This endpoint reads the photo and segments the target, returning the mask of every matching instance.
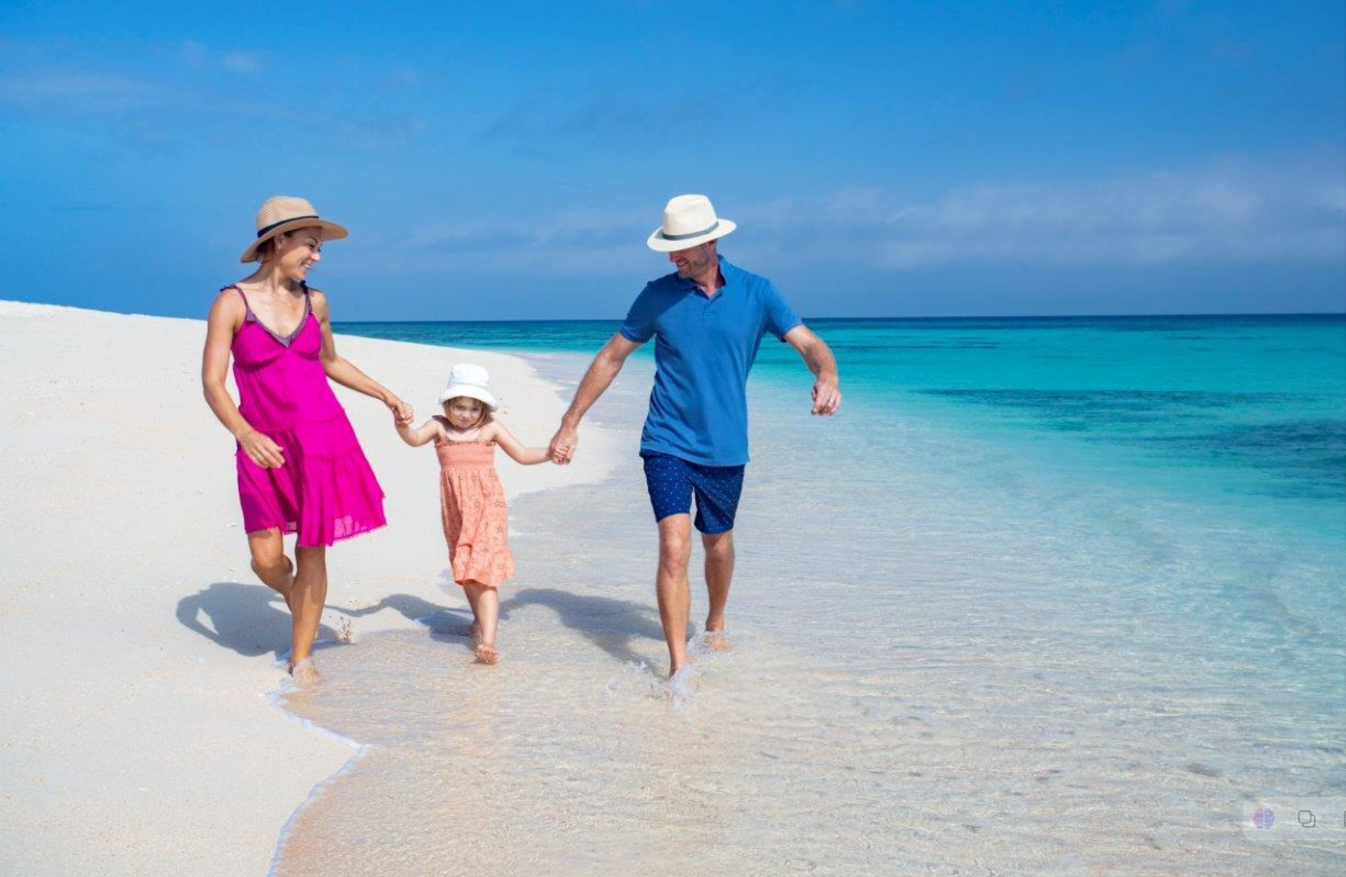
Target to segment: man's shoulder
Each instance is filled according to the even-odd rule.
[[[666,292],[677,291],[680,287],[680,279],[678,273],[675,271],[656,278],[647,283],[645,289],[652,292]]]
[[[734,275],[734,279],[748,289],[755,291],[759,291],[772,288],[772,284],[770,280],[762,276],[733,263],[727,263],[728,270]]]

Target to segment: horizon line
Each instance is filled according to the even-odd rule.
[[[1081,314],[980,315],[946,316],[868,316],[860,317],[838,316],[822,317],[816,316],[803,318],[806,322],[811,321],[924,321],[1111,319],[1235,318],[1302,317],[1346,317],[1346,310],[1335,311],[1213,312]],[[542,323],[565,322],[620,323],[624,317],[604,318],[490,318],[468,319],[334,319],[333,324],[508,323]]]

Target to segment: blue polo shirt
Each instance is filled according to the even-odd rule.
[[[779,339],[803,322],[768,280],[732,265],[721,256],[718,263],[726,285],[708,297],[693,280],[683,280],[674,272],[649,283],[637,297],[619,331],[628,340],[641,344],[655,336],[656,374],[641,442],[641,452],[665,453],[705,466],[737,466],[749,462],[746,383],[764,334],[770,332]]]

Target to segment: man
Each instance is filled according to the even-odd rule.
[[[716,216],[711,202],[703,195],[680,195],[667,203],[663,225],[647,239],[650,249],[666,253],[677,271],[649,283],[635,300],[621,328],[594,357],[549,447],[555,463],[568,464],[577,446],[580,419],[611,384],[630,353],[652,337],[656,338],[656,374],[640,450],[659,534],[658,605],[670,655],[670,677],[684,666],[690,599],[687,572],[691,549],[689,515],[694,494],[697,508],[695,525],[702,535],[709,606],[705,627],[709,644],[724,648],[724,616],[734,565],[733,525],[748,456],[746,382],[762,338],[767,331],[794,346],[815,376],[811,402],[813,415],[834,415],[841,402],[835,359],[827,345],[807,328],[769,281],[731,264],[717,253],[717,240],[735,230],[736,223]]]

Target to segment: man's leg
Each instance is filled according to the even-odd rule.
[[[690,611],[690,593],[687,573],[690,556],[690,521],[688,513],[668,515],[658,520],[659,540],[659,562],[656,587],[660,615],[670,655],[670,677],[684,666],[688,622]]]
[[[702,534],[702,541],[705,552],[705,576],[709,602],[709,607],[704,629],[709,633],[723,632],[725,625],[725,611],[734,569],[735,555],[733,531],[729,530],[718,534]],[[709,638],[717,641],[723,638]]]
[[[725,628],[725,611],[734,569],[735,555],[733,536],[734,523],[743,485],[745,466],[726,467],[695,467],[692,474],[697,510],[695,526],[701,533],[705,553],[705,574],[709,603],[705,629],[710,634],[720,634]],[[721,634],[704,638],[711,648],[726,648],[729,642]]]

